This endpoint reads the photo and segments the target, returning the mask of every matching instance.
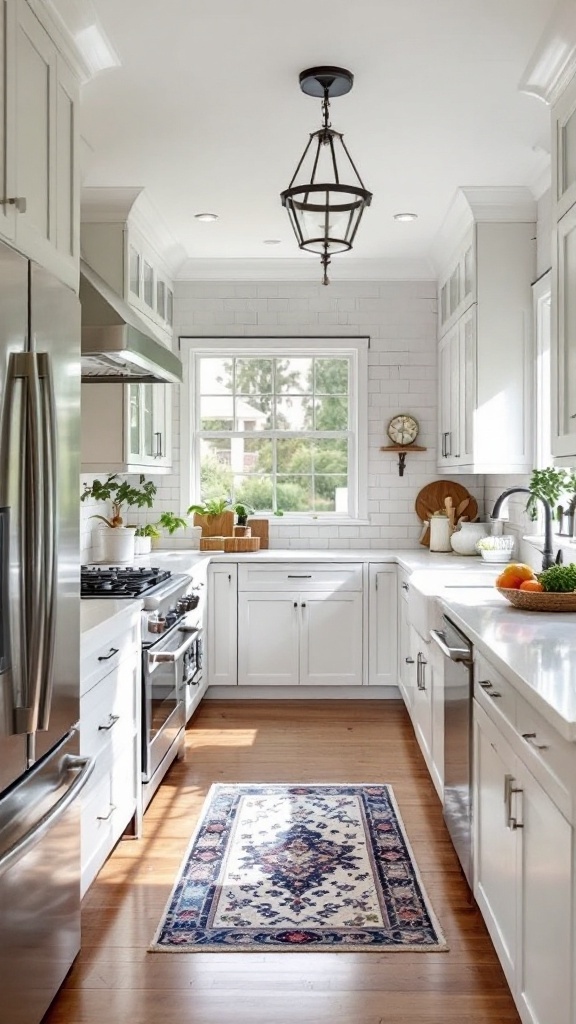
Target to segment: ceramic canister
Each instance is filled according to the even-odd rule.
[[[467,556],[478,555],[479,553],[476,548],[477,541],[489,534],[489,524],[469,522],[462,522],[457,530],[453,531],[450,541],[452,549],[458,554]]]
[[[450,551],[450,522],[447,516],[439,515],[430,517],[430,551]]]

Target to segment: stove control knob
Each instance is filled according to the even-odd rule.
[[[166,628],[170,628],[177,621],[178,617],[176,609],[172,608],[167,611],[166,617]]]

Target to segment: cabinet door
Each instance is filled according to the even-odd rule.
[[[576,84],[573,80],[553,108],[552,123],[552,197],[554,219],[559,220],[576,201]]]
[[[474,894],[500,959],[510,987],[514,992],[517,955],[516,915],[517,909],[516,881],[517,877],[517,833],[510,826],[510,790],[516,787],[516,759],[511,749],[482,709],[474,700],[474,738],[475,762],[473,800],[474,840]]]
[[[459,319],[458,354],[458,381],[457,385],[459,400],[458,418],[459,422],[458,439],[458,463],[461,467],[473,463],[473,438],[474,416],[476,405],[476,315],[475,308],[471,308]]]
[[[576,279],[576,207],[573,207],[560,221],[556,230],[555,263],[553,269],[552,324],[552,455],[559,457],[576,455],[576,292],[573,284]]]
[[[238,685],[299,685],[299,627],[301,611],[299,594],[287,592],[240,592],[238,604]]]
[[[416,684],[416,663],[412,654],[411,639],[411,629],[408,616],[408,602],[400,598],[398,605],[398,679],[400,691],[408,711],[411,713],[414,699],[414,692]]]
[[[523,826],[521,834],[522,856],[518,897],[521,910],[521,934],[517,986],[517,996],[523,1018],[536,1024],[567,1024],[571,1019],[571,978],[574,960],[572,921],[573,868],[572,863],[572,828],[529,771],[523,768],[518,777],[519,793],[515,794],[514,814]]]
[[[56,102],[55,235],[55,244],[60,256],[74,268],[79,254],[79,162],[77,151],[78,130],[77,119],[79,96],[77,80],[61,57],[57,58]]]
[[[165,470],[171,468],[171,394],[169,385],[155,384],[129,384],[128,389],[128,418],[127,461],[133,465]]]
[[[16,122],[15,99],[15,28],[14,5],[7,0],[1,0],[0,5],[0,150],[5,156],[0,162],[0,234],[9,241],[14,238],[15,228],[16,206],[6,201],[15,198],[15,138]]]
[[[237,620],[237,568],[235,564],[210,565],[208,574],[207,651],[207,673],[208,685],[236,685],[238,681]]]
[[[373,685],[397,686],[397,634],[398,604],[396,567],[392,565],[369,565],[369,613],[368,636],[368,684]]]
[[[300,682],[304,685],[362,685],[362,593],[338,591],[333,592],[313,592],[300,595],[301,644],[300,659]]]
[[[459,329],[457,324],[441,341],[439,349],[439,424],[440,428],[438,465],[440,469],[460,464],[460,391],[459,368]]]
[[[16,68],[16,178],[18,194],[26,200],[26,210],[18,214],[16,230],[17,242],[22,251],[46,265],[46,253],[55,242],[56,228],[55,220],[56,112],[56,49],[25,0],[20,0],[17,7]]]
[[[432,682],[429,664],[428,645],[413,627],[411,627],[411,653],[415,667],[415,672],[411,715],[415,733],[420,747],[429,767],[432,767]]]

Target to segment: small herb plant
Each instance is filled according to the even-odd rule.
[[[220,498],[218,499],[209,499],[203,504],[199,504],[191,505],[187,511],[187,515],[194,514],[207,517],[215,517],[220,515],[231,508],[228,498]]]
[[[147,525],[140,526],[136,529],[135,534],[136,537],[149,537],[153,539],[158,539],[161,535],[160,531],[155,524],[145,524]]]
[[[238,502],[230,506],[232,511],[234,511],[237,517],[237,522],[239,526],[245,526],[247,521],[248,516],[254,514],[254,508],[246,503],[244,502]]]
[[[99,519],[112,528],[122,527],[124,523],[122,515],[122,508],[141,508],[146,507],[151,508],[157,491],[156,485],[151,481],[146,481],[144,475],[140,475],[138,487],[134,487],[126,480],[119,480],[117,474],[110,474],[104,482],[97,479],[93,480],[92,485],[84,484],[84,491],[81,496],[81,502],[90,499],[98,501],[112,501],[112,514],[110,518],[97,514],[90,517]]]
[[[156,528],[160,527],[164,530],[171,536],[179,529],[185,529],[188,524],[185,518],[178,516],[171,512],[163,512],[155,525]],[[160,532],[157,530],[156,536],[160,536]]]

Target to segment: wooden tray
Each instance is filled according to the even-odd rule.
[[[576,612],[576,592],[561,593],[524,591],[514,588],[500,588],[496,588],[513,606],[525,611],[556,612]]]
[[[445,509],[445,498],[452,497],[454,507],[458,506],[464,499],[469,499],[469,504],[462,513],[470,521],[474,520],[478,514],[478,506],[476,500],[462,484],[448,480],[438,480],[426,485],[418,494],[415,503],[415,510],[419,518],[423,522],[429,519],[434,512]],[[424,545],[429,546],[429,530],[428,529],[419,541]],[[460,520],[456,519],[455,525]]]
[[[224,537],[224,552],[251,552],[259,550],[260,546],[260,537]]]

